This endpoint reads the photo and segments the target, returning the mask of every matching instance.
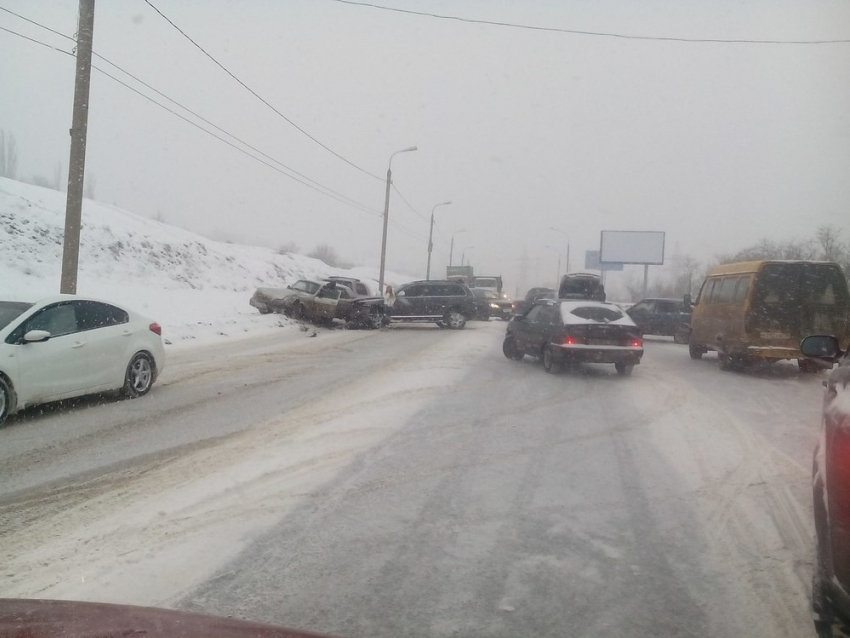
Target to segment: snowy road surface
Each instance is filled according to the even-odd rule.
[[[818,427],[822,375],[801,376],[792,364],[741,374],[720,372],[712,355],[693,363],[684,347],[662,340],[647,342],[646,358],[630,378],[619,378],[608,365],[551,377],[534,361],[510,362],[499,351],[505,324],[475,322],[459,333],[427,327],[397,327],[377,333],[324,332],[312,340],[297,331],[177,354],[150,397],[128,402],[90,400],[14,418],[0,432],[0,596],[72,598],[192,609],[347,636],[729,636],[812,636],[807,600],[812,554],[809,467]]]

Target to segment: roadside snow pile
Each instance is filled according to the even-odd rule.
[[[283,316],[261,316],[247,303],[256,286],[283,287],[302,277],[314,278],[337,274],[359,277],[376,290],[375,269],[359,268],[347,271],[332,268],[320,261],[299,255],[281,255],[267,248],[224,243],[105,204],[84,200],[78,293],[124,304],[162,323],[171,342],[218,336],[233,336],[265,328],[271,329],[289,323]],[[0,299],[33,300],[58,292],[64,229],[65,193],[0,178]],[[412,278],[387,273],[387,282],[397,284]]]

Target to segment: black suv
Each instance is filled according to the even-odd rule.
[[[676,299],[648,298],[640,301],[625,311],[645,334],[667,336],[672,336],[677,343],[687,343],[690,323],[690,314],[685,308],[683,300]]]
[[[440,280],[428,280],[426,281],[417,281],[406,284],[397,291],[395,300],[390,312],[392,321],[399,322],[435,323],[442,328],[462,329],[468,320],[475,315],[475,298],[467,286],[459,282]]]

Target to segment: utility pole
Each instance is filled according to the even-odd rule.
[[[386,182],[385,205],[383,219],[383,225],[379,280],[379,294],[384,295],[384,289],[385,263],[386,257],[387,239],[390,191],[392,183],[392,173],[391,166],[393,157],[399,153],[410,152],[418,150],[416,145],[393,153],[389,158]]]
[[[383,226],[379,276],[379,295],[383,297],[384,291],[385,261],[386,257],[387,238],[388,226],[389,205],[392,174],[391,169],[391,157],[389,166],[387,172],[386,184],[385,203],[383,218]]]
[[[436,208],[441,206],[450,205],[451,201],[441,203],[437,204],[432,208],[430,220],[430,227],[428,243],[427,265],[426,270],[426,280],[430,280],[431,255],[433,248],[433,242],[434,216]]]
[[[81,213],[85,173],[85,162],[93,35],[95,0],[80,0],[77,38],[75,87],[72,122],[69,166],[60,292],[64,294],[75,294],[77,289],[77,281],[81,224]]]

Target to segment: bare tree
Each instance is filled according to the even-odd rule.
[[[841,235],[841,231],[832,226],[825,225],[820,227],[817,232],[816,238],[819,245],[821,253],[819,256],[822,260],[839,262],[847,256],[848,246],[842,239]]]
[[[674,286],[676,295],[683,295],[686,293],[693,293],[694,282],[701,268],[700,262],[688,255],[683,255],[677,259],[674,264],[675,268],[675,275]]]
[[[321,260],[328,265],[335,267],[339,266],[339,258],[334,248],[326,244],[319,244],[308,255],[309,257]]]
[[[4,130],[0,130],[0,176],[6,177],[12,179],[16,178],[18,163],[17,147],[15,138],[11,133],[7,134]]]
[[[297,243],[293,241],[289,241],[279,246],[277,250],[278,254],[284,255],[289,254],[297,254],[299,250],[299,247]]]

